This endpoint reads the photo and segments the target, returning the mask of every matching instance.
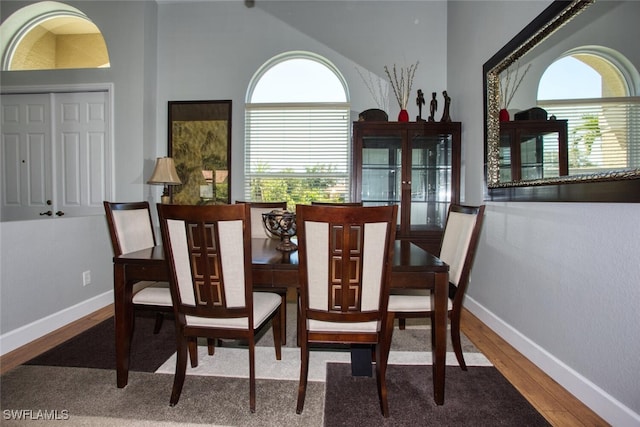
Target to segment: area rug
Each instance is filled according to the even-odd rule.
[[[445,405],[437,406],[433,399],[432,370],[430,366],[418,365],[389,365],[386,376],[390,417],[386,419],[382,417],[378,398],[375,378],[353,377],[348,364],[328,363],[325,396],[324,420],[325,426],[428,426],[548,426],[549,424],[503,376],[494,367],[469,367],[466,372],[458,368],[446,368]]]
[[[3,425],[41,425],[42,416],[61,415],[65,417],[64,425],[93,426],[174,426],[178,425],[265,426],[442,425],[548,425],[534,409],[464,337],[464,347],[469,371],[461,372],[452,353],[448,355],[445,406],[435,406],[431,377],[428,324],[411,324],[405,331],[395,331],[388,374],[390,418],[384,419],[380,414],[374,377],[351,377],[348,351],[312,350],[308,389],[303,414],[295,414],[299,369],[299,350],[295,345],[294,328],[289,328],[287,342],[281,361],[276,361],[271,332],[260,336],[256,350],[257,372],[257,410],[253,415],[249,412],[247,353],[242,342],[225,342],[212,357],[207,354],[205,345],[199,348],[199,368],[189,369],[180,401],[174,408],[168,405],[175,367],[172,319],[167,319],[159,334],[152,334],[154,316],[137,316],[132,344],[131,367],[128,386],[119,390],[115,385],[114,319],[110,319],[0,377]]]
[[[38,365],[76,367],[107,369],[115,369],[115,322],[113,316],[71,339],[31,360],[25,364]],[[166,318],[158,334],[153,333],[155,322],[155,314],[150,312],[141,312],[136,314],[134,332],[132,337],[130,359],[130,369],[134,371],[153,372],[159,368],[169,357],[175,353],[175,331],[173,317]]]

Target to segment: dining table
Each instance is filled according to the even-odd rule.
[[[391,289],[409,288],[430,289],[432,307],[434,312],[433,321],[434,336],[432,348],[432,361],[434,400],[437,405],[442,405],[444,401],[447,318],[447,306],[449,283],[449,267],[444,261],[408,240],[396,240],[391,275]],[[168,267],[161,244],[153,247],[113,257],[114,278],[115,338],[117,387],[122,388],[127,385],[129,366],[131,338],[133,331],[133,316],[132,293],[133,284],[141,280],[156,281],[169,281]],[[298,288],[298,251],[283,252],[276,249],[279,241],[271,238],[252,238],[252,278],[254,289],[261,290],[272,288]]]

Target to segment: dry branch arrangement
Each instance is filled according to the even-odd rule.
[[[398,74],[395,63],[393,66],[392,74],[387,66],[383,67],[387,75],[397,101],[401,110],[406,110],[415,73],[420,62],[417,62],[405,69],[402,66]]]
[[[386,81],[381,77],[375,76],[375,83],[371,73],[372,72],[368,72],[368,78],[367,80],[357,66],[356,70],[362,79],[375,102],[379,109],[386,111],[388,107],[388,95],[387,97],[388,90],[385,83],[384,83],[384,89],[382,84]]]
[[[520,74],[520,66],[519,62],[516,62],[515,67],[515,74],[512,67],[505,69],[505,77],[500,79],[499,83],[500,87],[500,104],[502,109],[507,109],[509,105],[520,85],[532,65],[528,64],[521,76]]]

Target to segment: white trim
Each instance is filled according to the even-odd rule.
[[[464,305],[470,312],[513,347],[587,406],[610,424],[619,427],[640,427],[640,414],[636,413],[592,382],[534,342],[473,299],[467,296]]]
[[[41,85],[4,86],[3,85],[1,94],[39,93],[73,92],[75,92],[107,91],[113,96],[114,84],[109,82],[105,82],[103,83],[91,83],[69,84]]]
[[[0,355],[3,355],[50,333],[77,320],[111,304],[114,302],[113,289],[100,295],[91,298],[47,316],[8,332],[0,336]]]

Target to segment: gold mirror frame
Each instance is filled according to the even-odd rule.
[[[566,1],[556,0],[488,61],[483,65],[484,88],[485,146],[486,199],[500,201],[573,201],[606,202],[640,202],[640,169],[623,170],[583,175],[573,175],[535,180],[499,182],[499,171],[500,126],[499,119],[499,74],[510,66],[585,9],[592,5],[597,0],[576,0]]]

